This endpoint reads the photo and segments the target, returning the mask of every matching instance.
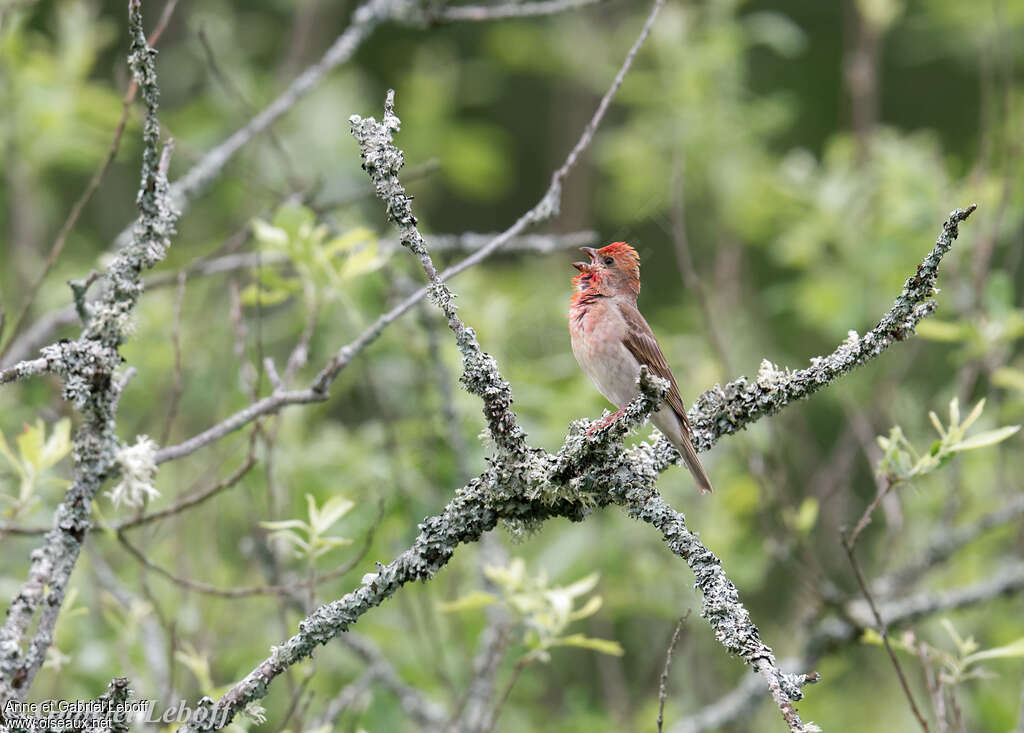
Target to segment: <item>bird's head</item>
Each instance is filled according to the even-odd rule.
[[[609,296],[629,294],[635,298],[639,293],[640,288],[639,271],[639,257],[635,249],[625,242],[615,242],[599,249],[584,247],[580,249],[589,256],[589,262],[574,262],[573,265],[580,273],[572,280],[577,293],[588,292]]]

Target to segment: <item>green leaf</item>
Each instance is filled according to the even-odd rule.
[[[1009,389],[1024,391],[1024,371],[1009,367],[1000,367],[993,372],[991,380],[994,385]]]
[[[595,588],[600,578],[600,574],[595,572],[561,589],[569,598],[575,598],[587,594]]]
[[[278,228],[283,231],[289,240],[299,236],[303,228],[312,229],[316,220],[315,213],[307,207],[294,203],[286,203],[279,207],[273,219],[273,227]]]
[[[284,229],[271,225],[259,219],[254,219],[251,224],[253,232],[255,238],[262,248],[273,251],[285,251],[289,243],[289,235]]]
[[[558,638],[549,644],[549,646],[570,646],[591,649],[606,654],[617,656],[623,656],[624,650],[618,642],[609,640],[587,637],[582,634],[575,634]]]
[[[996,444],[1005,440],[1019,431],[1021,426],[1019,425],[1012,425],[984,432],[967,438],[952,446],[949,450],[958,451],[962,451],[971,450]]]
[[[22,432],[16,439],[23,463],[34,468],[38,471],[42,471],[41,458],[44,442],[45,428],[44,424],[40,418],[33,426],[25,426]]]
[[[497,602],[498,598],[492,594],[479,590],[475,590],[466,595],[452,601],[438,604],[438,608],[443,612],[449,613],[460,612],[479,609],[493,604]]]
[[[40,461],[43,468],[50,468],[64,458],[72,450],[72,444],[70,439],[71,423],[70,418],[63,418],[53,425],[53,431],[43,446],[40,457]]]
[[[314,533],[323,535],[333,524],[339,520],[355,506],[355,502],[341,496],[332,496],[319,510],[312,495],[306,493],[307,505],[311,526]]]
[[[819,503],[817,498],[813,497],[809,497],[804,499],[799,508],[794,519],[794,529],[801,533],[805,534],[811,530],[816,522],[819,511]]]
[[[338,236],[324,244],[323,251],[327,257],[331,257],[348,252],[360,244],[376,244],[377,240],[374,232],[366,227],[357,227]]]
[[[984,408],[986,400],[983,397],[974,407],[961,425],[961,429],[965,431],[979,418]]]
[[[301,529],[308,532],[310,527],[302,520],[291,520],[269,521],[263,521],[259,522],[260,526],[266,529],[276,531],[287,529]]]
[[[924,339],[941,342],[959,342],[964,340],[966,333],[963,324],[957,323],[945,322],[932,318],[919,322],[915,328],[917,336]]]
[[[20,460],[14,454],[11,450],[2,432],[0,432],[0,454],[5,458],[12,468],[20,477],[24,477],[25,472]]]
[[[949,407],[949,414],[950,418],[949,423],[950,430],[952,430],[959,426],[960,422],[960,415],[958,398],[954,397],[950,402]]]
[[[876,630],[870,628],[865,629],[860,638],[861,643],[872,645],[883,645],[883,640]]]
[[[341,269],[341,278],[346,279],[351,279],[371,272],[379,268],[385,262],[379,255],[379,248],[375,241],[356,251],[346,258]]]
[[[963,666],[966,667],[977,662],[989,659],[1004,658],[1019,658],[1024,657],[1024,636],[1006,645],[977,652],[969,655],[963,659]]]
[[[589,617],[597,613],[603,604],[603,600],[601,596],[591,596],[582,608],[572,611],[569,615],[569,620],[574,621]]]

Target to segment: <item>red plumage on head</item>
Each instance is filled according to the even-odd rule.
[[[640,258],[635,249],[627,243],[621,242],[614,242],[598,250],[599,256],[611,256],[616,258],[620,263],[638,267]]]
[[[636,296],[640,291],[639,268],[639,256],[635,249],[627,243],[621,241],[612,243],[598,250],[588,250],[593,259],[589,264],[575,263],[580,272],[572,281],[575,290],[571,303],[573,307],[588,304],[598,297],[625,290]],[[604,264],[604,259],[611,257],[614,263]]]
[[[636,294],[640,291],[639,269],[639,256],[635,249],[627,243],[621,241],[612,243],[598,250],[598,256],[602,258],[610,256],[615,259],[617,268],[628,275],[629,281],[629,288]]]

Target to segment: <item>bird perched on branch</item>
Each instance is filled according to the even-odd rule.
[[[677,384],[651,328],[637,308],[637,299],[640,289],[638,253],[625,242],[616,242],[599,249],[584,247],[580,249],[589,255],[589,262],[572,263],[579,273],[572,281],[574,287],[569,314],[569,327],[573,352],[580,366],[601,393],[620,410],[591,428],[595,429],[617,419],[638,392],[637,382],[641,366],[646,364],[651,373],[668,381],[670,387],[664,404],[652,417],[652,421],[678,451],[702,492],[711,492],[712,486],[691,442],[691,430]]]

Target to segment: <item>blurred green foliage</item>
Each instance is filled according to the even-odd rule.
[[[682,470],[666,473],[660,487],[725,564],[767,642],[783,657],[801,654],[813,620],[829,612],[824,589],[858,596],[838,530],[855,522],[877,491],[871,469],[885,453],[894,472],[959,454],[941,471],[917,471],[914,490],[896,492],[861,538],[857,553],[869,578],[897,570],[941,534],[997,508],[1020,491],[1024,438],[998,429],[1024,420],[1022,130],[1024,5],[1003,0],[851,0],[845,3],[712,0],[668,3],[591,147],[568,180],[553,232],[595,228],[605,241],[628,239],[642,254],[641,302],[688,400],[716,382],[755,372],[762,358],[794,368],[877,322],[928,249],[949,209],[980,203],[941,270],[938,314],[909,341],[825,391],[718,445],[705,459],[717,491],[699,498]],[[137,372],[120,402],[119,430],[127,445],[144,433],[172,446],[270,391],[265,358],[282,370],[310,322],[316,326],[291,386],[303,386],[337,350],[423,279],[415,259],[380,243],[394,235],[369,187],[346,122],[351,113],[380,116],[385,89],[395,87],[408,168],[438,162],[408,185],[424,232],[501,231],[532,205],[579,134],[639,30],[646,5],[616,1],[549,18],[420,28],[385,25],[273,128],[246,147],[182,219],[168,257],[135,313],[135,337],[121,351]],[[447,331],[427,306],[395,322],[338,377],[327,404],[291,407],[263,425],[256,466],[240,482],[187,512],[129,532],[151,561],[178,575],[223,588],[308,580],[349,562],[372,529],[369,554],[349,572],[318,585],[317,602],[339,597],[410,544],[423,517],[438,512],[457,487],[486,465],[479,402],[456,387],[460,359]],[[546,648],[544,640],[607,640],[622,657],[568,647],[523,670],[500,717],[498,731],[650,730],[657,715],[659,675],[675,620],[698,603],[689,573],[652,532],[613,511],[577,524],[552,521],[512,549],[519,561],[481,585],[478,548],[464,548],[430,584],[408,588],[358,622],[407,682],[453,708],[466,688],[485,612],[439,613],[452,599],[500,600],[523,624],[498,673],[498,690],[512,677],[517,651]],[[17,312],[67,212],[107,153],[127,83],[124,3],[109,0],[0,3],[0,305]],[[140,566],[110,534],[96,532],[78,564],[50,660],[31,697],[94,698],[116,673],[128,675],[139,698],[212,695],[246,674],[305,614],[271,594],[229,599],[186,589]],[[180,4],[158,45],[164,128],[177,141],[172,180],[267,104],[344,29],[353,3],[235,1]],[[569,350],[565,321],[573,252],[499,256],[452,281],[462,313],[512,385],[518,414],[533,444],[556,449],[570,421],[608,407],[580,372]],[[0,388],[0,512],[19,525],[44,526],[61,496],[46,483],[70,478],[71,412],[49,378]],[[882,650],[855,643],[824,658],[800,712],[830,731],[917,730]],[[135,109],[112,166],[32,307],[30,322],[70,302],[66,281],[101,268],[117,233],[134,218],[141,113]],[[980,650],[1018,649],[1024,605],[1014,596],[912,624],[913,639],[959,679],[969,676]],[[366,669],[359,659],[334,642],[274,684],[263,704],[267,729],[312,730],[322,705]],[[688,621],[670,673],[667,726],[727,693],[748,672],[722,652],[701,619]],[[248,438],[240,432],[185,460],[160,465],[158,510],[232,472],[247,454]],[[1022,679],[1019,663],[999,662],[998,676],[957,687],[967,729],[1009,731],[1017,719]],[[1020,522],[988,532],[927,576],[920,588],[951,588],[979,581],[1022,548]],[[857,48],[858,13],[879,38],[873,65],[878,117],[857,130],[844,64]],[[336,730],[415,730],[388,691],[375,687],[338,720]],[[904,436],[926,435],[929,411],[984,400],[971,433],[1002,440],[984,450],[963,452],[967,419],[939,425],[939,448],[912,452]],[[16,593],[38,536],[0,536],[0,599]],[[196,260],[242,251],[262,253],[258,266],[186,279],[179,320],[174,274]],[[680,221],[713,318],[710,325],[676,262]],[[782,730],[776,709],[766,702],[726,731]],[[581,599],[546,578],[591,578],[600,571],[600,606]],[[904,663],[924,703],[923,669],[908,655]],[[314,700],[284,721],[297,689]],[[708,340],[712,324],[724,345],[729,372]],[[452,386],[455,440],[439,379]],[[123,515],[103,497],[96,514],[109,522]],[[215,74],[199,32],[204,33],[230,89]],[[293,532],[287,552],[267,540],[274,532]],[[435,359],[423,313],[442,346]],[[145,7],[151,28],[163,3]]]

